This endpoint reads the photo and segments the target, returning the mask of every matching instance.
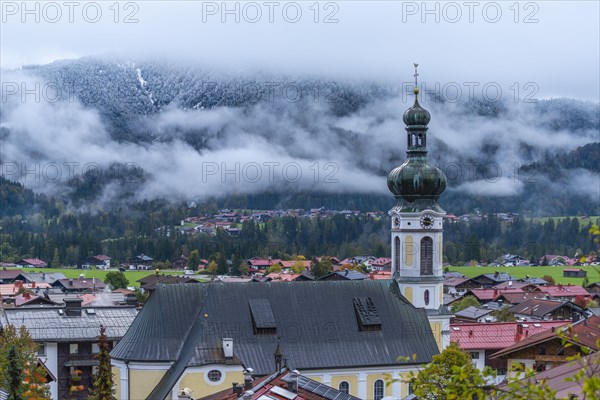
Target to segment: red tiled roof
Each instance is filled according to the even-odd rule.
[[[94,258],[100,261],[112,260],[110,259],[112,258],[105,255],[98,255],[91,257]]]
[[[472,289],[467,292],[474,295],[477,299],[490,301],[494,299],[503,294],[510,293],[524,293],[522,289],[517,288],[513,289],[500,289],[487,288],[483,289]]]
[[[300,276],[300,274],[296,274],[290,273],[292,274],[280,273],[271,273],[265,276],[270,279],[271,277],[272,281],[284,281],[288,282],[293,281],[298,277]]]
[[[380,266],[384,266],[391,263],[392,261],[392,259],[391,258],[381,257],[376,259],[371,262],[371,265]]]
[[[309,260],[299,260],[301,261],[296,260],[293,260],[289,261],[280,261],[281,265],[285,268],[290,268],[297,263],[302,263],[303,267],[306,268],[310,268],[311,264],[311,261]]]
[[[384,280],[391,279],[391,271],[375,271],[370,273],[368,279],[377,280]]]
[[[590,293],[582,287],[578,285],[549,285],[545,286],[538,286],[538,290],[551,296],[558,297],[573,297],[579,295],[586,296],[590,296]]]
[[[479,350],[484,349],[488,350],[501,349],[511,346],[529,336],[549,330],[553,327],[559,327],[567,324],[569,322],[561,321],[540,321],[538,322],[519,323],[523,325],[523,334],[519,336],[517,329],[518,322],[484,323],[478,324],[451,324],[450,333],[450,341],[458,343],[459,347],[464,350]]]
[[[26,259],[20,260],[27,264],[31,265],[38,266],[46,265],[46,262],[36,258],[30,258]]]
[[[19,269],[14,269],[16,270],[0,270],[0,279],[14,279],[18,277],[20,275],[25,273],[23,271]]]
[[[572,341],[568,338],[576,338],[571,343],[577,343],[591,348],[597,351],[596,342],[600,334],[600,317],[596,316],[592,316],[586,320],[581,320],[571,327],[571,331],[565,331],[565,338],[570,341]],[[505,348],[494,354],[493,357],[497,357],[509,354],[509,353],[541,343],[551,339],[558,338],[558,331],[547,330],[542,332],[532,335],[519,342]],[[568,323],[563,325],[568,325]]]
[[[266,267],[277,264],[281,262],[281,260],[277,259],[263,259],[253,258],[248,260],[248,261],[252,266],[257,267]]]

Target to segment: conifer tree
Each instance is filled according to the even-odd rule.
[[[97,357],[99,362],[98,370],[94,378],[92,390],[89,400],[116,400],[113,390],[114,383],[110,360],[108,339],[105,332],[105,327],[101,325],[100,328],[100,334],[98,338],[99,353]]]

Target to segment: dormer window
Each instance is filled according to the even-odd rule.
[[[277,334],[277,325],[268,299],[250,299],[248,301],[250,308],[254,334]]]
[[[374,303],[370,297],[362,297],[360,298],[354,298],[353,303],[358,324],[360,331],[381,331],[381,319]]]

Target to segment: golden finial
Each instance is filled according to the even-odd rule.
[[[414,72],[415,83],[415,87],[413,91],[416,96],[419,92],[418,83],[418,77],[419,75],[417,69],[419,64],[415,63],[414,62],[415,74]]]

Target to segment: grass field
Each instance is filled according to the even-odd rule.
[[[454,267],[449,267],[450,271],[454,271],[459,272],[468,277],[473,277],[483,274],[494,273],[495,271],[507,273],[517,278],[525,278],[527,274],[531,277],[537,277],[541,278],[545,275],[549,275],[553,277],[557,283],[582,285],[583,278],[563,278],[563,269],[569,267],[555,266],[523,267],[482,267],[460,266]],[[572,268],[580,268],[587,271],[589,283],[600,281],[600,266],[589,266],[585,267],[571,267]]]
[[[97,278],[104,281],[106,274],[112,270],[88,269],[84,269],[64,268],[60,269],[50,268],[22,268],[23,272],[30,273],[36,272],[37,273],[43,272],[47,274],[54,272],[59,272],[64,274],[68,278],[78,278],[82,274],[87,278]],[[129,281],[129,286],[139,286],[138,280],[155,272],[151,270],[145,271],[126,270],[124,273]],[[183,271],[169,270],[161,270],[161,274],[164,273],[170,275],[183,275]]]

